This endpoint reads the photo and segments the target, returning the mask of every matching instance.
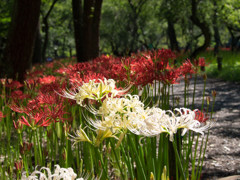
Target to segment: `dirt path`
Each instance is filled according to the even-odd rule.
[[[227,176],[240,174],[240,83],[231,83],[219,80],[213,79],[207,79],[206,90],[206,96],[212,97],[211,92],[215,89],[217,93],[216,100],[214,111],[215,111],[214,117],[217,121],[213,128],[211,129],[205,159],[203,170],[203,179],[215,179]],[[202,78],[197,79],[196,103],[196,107],[201,107],[203,88],[203,82]],[[176,85],[175,91],[175,95],[181,97],[180,102],[182,104],[183,98],[183,94],[184,90],[183,85],[185,83],[181,83],[178,85]],[[189,88],[193,90],[193,81],[191,79]]]

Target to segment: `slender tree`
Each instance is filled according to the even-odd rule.
[[[221,40],[219,31],[219,27],[217,23],[218,22],[218,18],[217,5],[217,1],[215,0],[213,2],[214,8],[213,21],[212,19],[213,23],[214,37],[215,44],[214,49],[214,54],[216,57],[219,51],[219,48],[221,44]]]
[[[49,38],[49,26],[48,19],[54,7],[58,0],[53,0],[53,1],[49,9],[46,14],[47,15],[43,15],[43,23],[44,27],[43,30],[45,34],[43,43],[42,52],[42,57],[44,61],[46,58],[46,52],[48,44]]]
[[[37,30],[35,40],[34,50],[32,60],[32,64],[41,63],[43,62],[42,55],[42,43],[40,29],[40,20],[37,27]]]
[[[197,15],[197,8],[198,4],[197,0],[193,0],[191,1],[192,3],[192,14],[190,18],[193,23],[194,24],[200,28],[205,39],[203,45],[195,49],[190,56],[192,60],[193,59],[196,58],[197,55],[201,52],[205,50],[206,50],[206,49],[210,44],[211,40],[211,36],[210,29],[208,25],[204,20],[200,21],[199,17]]]
[[[83,2],[80,0],[72,0],[72,8],[73,14],[74,28],[75,40],[77,56],[78,62],[88,61],[89,60],[95,58],[99,56],[99,32],[100,20],[101,14],[102,0],[84,0]]]
[[[8,75],[8,77],[17,78],[21,81],[23,81],[25,72],[30,67],[32,58],[35,39],[37,28],[40,12],[41,0],[33,0],[35,1],[27,0],[15,0],[13,8],[13,12],[12,19],[8,34],[8,38],[6,47],[4,51],[3,63],[1,66],[1,70],[2,76]]]

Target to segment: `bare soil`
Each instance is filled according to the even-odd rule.
[[[214,89],[217,93],[214,109],[214,113],[213,117],[217,120],[216,124],[211,128],[205,158],[204,165],[203,163],[202,179],[205,180],[210,179],[208,180],[217,179],[223,177],[235,175],[240,175],[240,83],[233,83],[215,79],[207,79],[206,84],[206,91],[204,95],[212,97],[212,92]],[[203,78],[198,78],[197,81],[195,102],[196,108],[201,108],[204,83]],[[180,103],[183,104],[184,83],[181,83],[175,86],[175,96],[180,96]],[[189,91],[190,98],[192,95],[191,93],[193,90],[193,80],[190,80]],[[192,103],[192,97],[189,102]]]

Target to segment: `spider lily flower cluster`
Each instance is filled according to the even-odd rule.
[[[94,80],[89,80],[89,82],[85,83],[78,87],[75,87],[73,90],[63,91],[63,96],[70,99],[76,100],[76,103],[82,106],[83,106],[83,101],[86,99],[100,101],[104,98],[113,97],[123,94],[129,90],[131,86],[123,90],[117,90],[115,81],[112,79],[108,79],[108,81],[105,77],[104,80],[98,79],[99,80],[92,79]]]
[[[181,162],[186,162],[182,169],[187,170],[190,164],[195,165],[194,158],[189,156],[197,136],[192,131],[202,134],[211,127],[211,116],[206,116],[202,111],[179,108],[179,102],[174,99],[174,91],[171,92],[171,87],[183,77],[185,81],[184,107],[190,107],[188,89],[186,85],[188,78],[199,71],[199,66],[204,65],[204,59],[197,60],[193,65],[191,60],[184,61],[180,64],[173,64],[176,57],[170,50],[161,49],[133,54],[131,56],[118,58],[110,56],[102,56],[89,62],[79,63],[71,63],[63,61],[56,61],[32,69],[26,76],[26,80],[24,84],[11,80],[1,80],[2,94],[0,104],[0,128],[9,140],[8,148],[4,147],[0,150],[4,157],[10,157],[4,159],[3,169],[0,168],[0,179],[14,160],[17,165],[16,172],[7,174],[21,178],[23,169],[26,171],[25,177],[33,171],[32,165],[49,166],[58,163],[62,167],[72,167],[75,172],[84,171],[92,174],[88,177],[96,176],[106,179],[112,179],[112,171],[115,179],[154,179],[160,179],[162,173],[166,179],[171,176],[170,168],[178,166],[177,173],[183,170],[177,165],[169,165],[172,157],[177,157],[171,147],[174,143],[178,145],[177,150],[180,154]],[[21,146],[13,144],[17,153],[11,156],[10,140],[12,133],[11,124],[15,127]],[[30,179],[40,175],[40,171],[46,174],[41,176],[46,179],[57,177],[44,168],[29,175]],[[165,164],[168,170],[163,174]],[[185,152],[186,142],[189,149]],[[192,176],[187,176],[193,179],[199,179]],[[193,99],[192,108],[196,104]],[[69,171],[65,168],[64,172]],[[208,112],[208,106],[205,111]],[[182,134],[184,137],[179,138]]]
[[[86,107],[82,100],[86,99],[95,100],[102,104],[98,109],[92,106],[88,110],[95,115],[96,119],[88,118],[88,122],[95,128],[99,137],[99,133],[106,135],[101,135],[101,141],[106,137],[116,137],[112,134],[128,130],[137,135],[140,135],[148,137],[156,136],[162,133],[167,133],[170,137],[170,141],[173,141],[174,134],[176,134],[179,129],[183,129],[182,134],[183,137],[188,130],[191,130],[204,135],[204,131],[210,128],[211,123],[205,124],[201,123],[198,118],[199,117],[199,110],[192,110],[185,108],[175,108],[173,111],[169,110],[165,110],[155,107],[144,107],[144,103],[140,101],[139,96],[135,95],[126,94],[122,97],[115,97],[123,93],[117,90],[116,91],[115,82],[113,79],[104,79],[104,81],[100,80],[93,80],[88,83],[83,83],[83,85],[77,88],[79,92],[68,92],[64,91],[64,96],[75,100],[80,105]],[[72,140],[76,142],[83,141],[91,142],[82,128],[76,132],[77,137],[71,136]],[[98,116],[102,119],[97,119]],[[99,143],[99,138],[97,139]]]
[[[27,176],[25,171],[24,173],[23,171],[21,180],[53,180],[51,179],[58,180],[62,180],[60,179],[69,180],[84,180],[89,178],[88,175],[83,176],[85,177],[77,178],[77,174],[74,172],[72,168],[63,168],[58,165],[55,165],[55,169],[53,174],[50,169],[51,168],[43,167],[39,170],[37,170],[37,169],[28,176]],[[44,173],[45,170],[48,173]]]

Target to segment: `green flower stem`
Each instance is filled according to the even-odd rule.
[[[34,148],[34,154],[35,166],[38,165],[39,161],[38,162],[39,158],[38,160],[38,154],[37,147],[38,149],[37,145],[37,141],[36,137],[35,133],[36,134],[35,130],[33,130],[34,138],[33,137],[34,144],[33,142]]]
[[[76,164],[77,162],[76,167],[76,168],[78,172],[81,172],[82,168],[81,170],[80,157],[81,159],[80,150],[80,143],[77,143],[77,148],[75,148],[76,160]]]
[[[23,155],[23,163],[26,173],[27,177],[29,175],[28,170],[29,172],[28,167],[28,162],[26,156],[27,155]]]
[[[202,98],[202,106],[201,111],[203,111],[204,103],[205,94],[206,84],[206,78],[204,78],[204,86]]]
[[[54,123],[52,127],[53,133],[53,137],[52,135],[53,139],[53,144],[55,145],[52,146],[53,154],[54,158],[53,158],[54,160],[54,164],[56,164],[57,159],[58,145],[58,138],[56,130],[56,127]]]
[[[194,104],[195,106],[194,102],[195,104],[195,98],[196,88],[197,74],[195,74],[194,79],[194,83],[193,96],[192,105],[192,109],[194,109]]]
[[[162,83],[158,82],[158,97],[159,95],[158,102],[159,100],[158,105],[160,108],[161,106],[161,97],[160,99],[161,95],[161,84]]]
[[[157,145],[156,141],[156,137],[154,137],[150,138],[150,140],[151,146],[147,146],[147,147],[151,147],[149,151],[147,152],[151,152],[150,156],[152,171],[149,173],[153,172],[154,175],[156,175],[156,171],[157,171],[155,166],[156,162],[156,158],[157,156],[156,152],[157,148],[156,145]]]
[[[185,79],[184,90],[184,106],[186,109],[187,95],[187,78],[185,75]]]
[[[201,162],[200,167],[200,171],[199,169],[197,179],[200,179],[200,177],[202,170],[203,162],[205,154],[207,147],[208,140],[210,131],[208,128],[208,131],[205,143],[204,148],[204,150]],[[211,111],[211,115],[210,120],[212,120],[212,116],[214,108],[215,102],[215,95],[213,98],[213,102]]]
[[[39,156],[38,154],[39,158],[39,161],[40,165],[43,165],[43,157],[41,145],[41,140],[40,142],[38,134],[37,129],[35,132],[36,140],[38,148],[38,150]]]
[[[199,134],[198,133],[197,138],[195,146],[194,155],[192,162],[192,171],[191,178],[194,179],[195,179],[195,174],[196,176],[195,171],[195,165],[197,153],[197,150],[199,138]]]
[[[102,178],[106,179],[104,178],[109,179],[110,179],[107,172],[107,167],[106,169],[107,163],[106,165],[104,164],[102,154],[100,152],[99,148],[95,147],[96,153],[97,154],[99,161],[100,159],[101,165],[103,169],[104,174],[102,175],[106,175],[102,177]]]
[[[126,155],[126,153],[122,144],[121,143],[120,148],[122,152],[123,158],[127,165],[128,169],[131,179],[136,179],[134,178],[133,169],[134,169],[132,164],[131,163],[131,159],[129,155],[130,154]]]
[[[157,172],[156,179],[160,179],[162,172],[164,166],[165,166],[169,169],[168,152],[168,142],[169,144],[168,138],[167,138],[165,133],[161,133],[159,137],[158,150],[158,154],[156,166]],[[169,176],[169,172],[168,170],[168,174]]]
[[[114,143],[110,140],[111,148],[114,154],[116,162],[117,162],[118,168],[119,168],[122,179],[125,179],[122,169],[123,169],[121,166],[119,161],[120,157],[121,156],[117,156],[115,149],[115,147]]]
[[[198,173],[197,179],[200,179],[200,177],[202,170],[203,162],[206,150],[208,141],[209,133],[210,132],[208,129],[208,132],[205,143],[204,147],[205,145],[204,150],[201,162],[200,167],[200,171],[199,169]]]
[[[167,105],[166,109],[169,109],[170,101],[170,85],[168,85],[167,89],[168,87],[167,98]]]
[[[147,180],[144,170],[143,166],[141,162],[141,160],[139,156],[139,154],[137,150],[134,142],[131,136],[128,136],[129,142],[130,140],[131,147],[132,147],[134,152],[136,156],[136,163],[137,171],[140,173],[143,180]]]
[[[180,168],[180,173],[183,179],[186,180],[185,174],[184,173],[183,168],[180,157],[179,156],[179,155],[176,143],[174,142],[176,141],[171,142],[173,143],[174,150],[177,163],[178,163],[178,167]]]
[[[189,171],[188,171],[190,156],[190,152],[192,155],[191,151],[192,153],[192,146],[194,138],[194,133],[191,131],[189,131],[188,138],[188,142],[187,146],[188,146],[186,151],[186,155],[185,157],[186,159],[184,165],[184,171],[187,175],[188,178],[189,176]]]
[[[174,93],[174,87],[172,83],[172,97],[173,109],[175,108],[175,104]]]

